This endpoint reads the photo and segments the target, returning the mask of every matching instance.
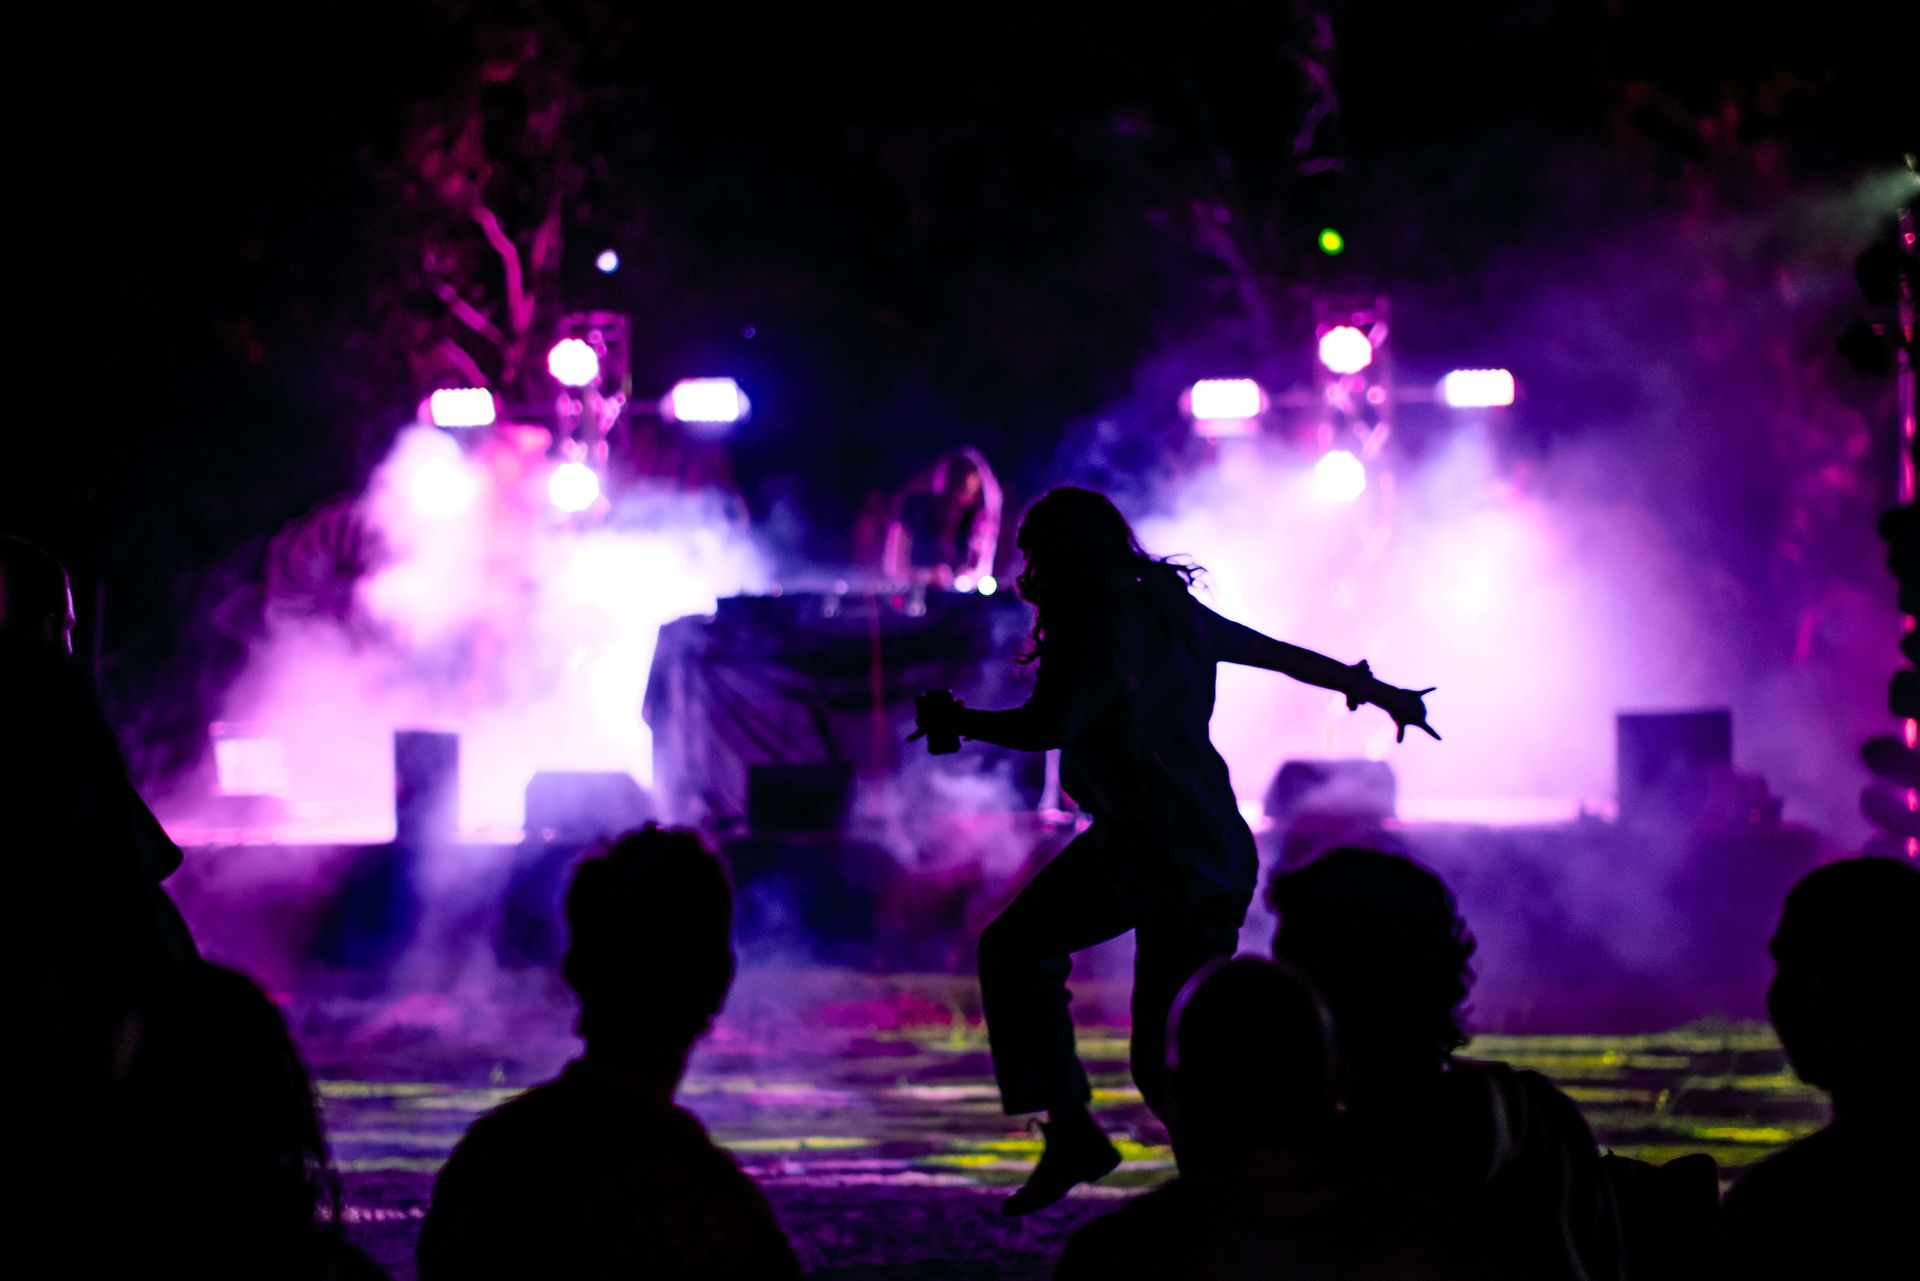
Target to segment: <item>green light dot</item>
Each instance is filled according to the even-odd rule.
[[[1344,250],[1344,239],[1338,231],[1332,228],[1324,228],[1319,232],[1318,243],[1323,253],[1330,255],[1338,255]]]

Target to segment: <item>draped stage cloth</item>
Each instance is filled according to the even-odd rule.
[[[643,711],[653,735],[655,805],[666,820],[724,830],[746,824],[752,765],[846,765],[862,787],[929,766],[924,743],[908,743],[916,694],[945,687],[973,706],[1002,707],[1023,703],[1032,685],[1028,670],[1015,663],[1031,621],[1028,609],[1011,595],[927,592],[924,613],[910,612],[906,598],[897,596],[802,594],[723,599],[715,616],[682,618],[660,628]],[[1009,763],[1000,750],[970,743],[958,757],[936,758],[931,767],[966,773],[997,771],[1025,794],[1026,809],[1038,801],[1040,759],[1030,755]]]

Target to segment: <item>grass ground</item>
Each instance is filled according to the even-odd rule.
[[[1095,984],[1076,989],[1081,1051],[1096,1084],[1095,1106],[1125,1157],[1117,1173],[1044,1214],[1009,1223],[997,1213],[1000,1196],[1025,1177],[1039,1142],[999,1112],[971,982],[939,976],[857,976],[816,971],[744,976],[724,1022],[696,1055],[681,1100],[763,1185],[813,1277],[825,1279],[1045,1277],[1070,1231],[1126,1195],[1171,1176],[1171,1153],[1127,1076],[1122,989]],[[345,1185],[351,1234],[399,1279],[413,1276],[412,1247],[440,1164],[473,1118],[554,1072],[575,1052],[565,1007],[550,1000],[482,1011],[417,997],[410,1005],[347,1009],[338,1004],[295,1006]],[[1727,1178],[1825,1122],[1825,1100],[1794,1078],[1769,1029],[1725,1024],[1636,1036],[1480,1037],[1464,1052],[1536,1069],[1555,1079],[1581,1106],[1603,1147],[1656,1162],[1694,1151],[1711,1153]]]

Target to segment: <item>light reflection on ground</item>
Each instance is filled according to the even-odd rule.
[[[938,1276],[1046,1276],[1067,1232],[1120,1197],[1170,1177],[1171,1152],[1126,1075],[1124,1027],[1088,1027],[1080,1042],[1095,1083],[1095,1108],[1122,1148],[1121,1169],[1056,1211],[1011,1225],[997,1216],[998,1197],[1023,1179],[1038,1150],[1038,1138],[999,1113],[980,1025],[944,1016],[933,1026],[861,1026],[847,1018],[782,1021],[772,1041],[750,1020],[723,1028],[695,1058],[681,1099],[766,1189],[815,1277],[881,1277],[915,1261],[941,1260]],[[1772,1035],[1764,1028],[1730,1025],[1635,1037],[1486,1037],[1466,1052],[1540,1070],[1557,1080],[1581,1106],[1603,1145],[1623,1154],[1659,1162],[1700,1150],[1714,1155],[1726,1178],[1824,1122],[1825,1101],[1791,1075]],[[335,1155],[346,1185],[350,1230],[399,1276],[411,1276],[411,1244],[440,1162],[474,1118],[558,1069],[574,1048],[560,1038],[459,1046],[426,1037],[378,1046],[310,1045]]]

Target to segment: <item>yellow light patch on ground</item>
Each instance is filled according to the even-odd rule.
[[[315,1083],[315,1090],[323,1100],[338,1099],[368,1099],[418,1097],[444,1094],[449,1088],[442,1084],[418,1082],[370,1082],[343,1080],[323,1080]]]
[[[1656,1091],[1643,1089],[1578,1085],[1563,1086],[1563,1092],[1578,1103],[1595,1105],[1616,1104],[1652,1104],[1656,1096]]]
[[[1685,1132],[1691,1137],[1710,1142],[1715,1142],[1765,1145],[1775,1147],[1791,1143],[1819,1129],[1817,1124],[1767,1126],[1715,1125],[1691,1127]]]
[[[1808,1098],[1825,1098],[1823,1092],[1801,1080],[1790,1070],[1761,1075],[1737,1075],[1706,1079],[1691,1083],[1697,1088],[1702,1086],[1745,1092],[1768,1092]]]
[[[1720,1167],[1723,1177],[1729,1172],[1741,1170],[1756,1164],[1772,1152],[1765,1147],[1717,1144],[1685,1143],[1681,1144],[1629,1144],[1612,1146],[1610,1150],[1620,1155],[1659,1165],[1680,1157],[1696,1153],[1703,1153],[1712,1157]]]
[[[916,1158],[914,1164],[922,1166],[933,1166],[979,1170],[993,1168],[1028,1168],[1030,1163],[1013,1161],[1004,1156],[989,1152],[970,1152],[966,1153],[938,1153]]]
[[[1045,1145],[1040,1138],[1007,1138],[1001,1139],[972,1140],[965,1143],[965,1147],[982,1151],[1026,1154],[1037,1158]]]
[[[1124,1161],[1130,1165],[1149,1166],[1171,1166],[1173,1159],[1172,1149],[1168,1145],[1144,1144],[1122,1137],[1115,1137],[1112,1142]]]
[[[1523,1054],[1584,1053],[1607,1050],[1629,1053],[1652,1050],[1665,1050],[1693,1055],[1718,1053],[1779,1050],[1778,1039],[1768,1026],[1756,1023],[1690,1025],[1670,1032],[1628,1035],[1509,1035],[1493,1034],[1476,1036],[1462,1052],[1471,1057],[1511,1058]]]
[[[748,1153],[767,1153],[851,1150],[878,1146],[878,1140],[848,1136],[815,1136],[720,1139],[721,1145],[732,1151]]]

